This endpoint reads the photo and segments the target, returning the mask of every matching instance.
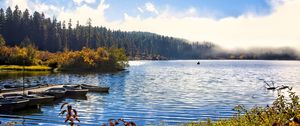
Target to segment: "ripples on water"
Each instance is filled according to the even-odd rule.
[[[195,121],[209,117],[214,120],[231,117],[235,112],[231,109],[238,104],[242,104],[249,108],[256,105],[263,106],[272,103],[278,92],[267,91],[264,87],[263,79],[276,81],[278,85],[284,84],[294,87],[295,91],[300,91],[300,80],[299,76],[300,72],[300,62],[296,61],[216,61],[212,60],[208,61],[201,61],[201,65],[197,65],[195,61],[189,61],[131,61],[128,69],[122,72],[106,74],[43,74],[40,76],[31,76],[25,78],[26,84],[52,83],[57,84],[83,84],[81,83],[112,87],[109,94],[88,93],[86,100],[84,99],[64,99],[52,105],[43,106],[38,110],[30,110],[18,113],[13,118],[5,115],[0,116],[0,121],[14,121],[20,124],[31,125],[66,125],[63,121],[63,117],[58,117],[59,109],[62,102],[69,102],[78,110],[81,121],[80,125],[99,125],[112,118],[115,119],[122,118],[133,121],[140,125],[152,124],[156,125],[163,122],[164,124],[173,125],[184,122]],[[5,79],[1,77],[0,85],[10,83],[19,84],[23,81],[21,78]]]

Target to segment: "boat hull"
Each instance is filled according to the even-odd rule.
[[[26,97],[29,99],[29,104],[27,105],[31,106],[34,106],[47,103],[54,101],[55,96],[46,96],[48,95],[40,96],[36,95],[34,96],[30,96]]]
[[[63,98],[65,96],[65,92],[46,92],[43,94],[47,95],[54,96],[55,99]]]
[[[61,88],[51,88],[47,90],[43,93],[46,95],[54,96],[56,100],[57,99],[62,98],[65,96],[66,90],[67,89]]]
[[[109,87],[101,87],[90,85],[85,85],[83,84],[81,85],[82,89],[87,89],[91,92],[109,92]]]
[[[88,90],[89,89],[77,89],[79,90],[75,89],[77,90],[67,90],[66,92],[66,96],[70,96],[74,95],[79,96],[85,96],[87,94]]]
[[[1,99],[0,102],[0,113],[4,113],[11,112],[16,110],[20,110],[21,109],[26,108],[27,104],[28,106],[29,100],[27,99]]]

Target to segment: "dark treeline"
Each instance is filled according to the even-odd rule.
[[[258,53],[253,53],[250,51],[241,52],[231,51],[232,52],[222,51],[222,49],[210,42],[197,42],[191,43],[185,40],[146,32],[126,32],[118,30],[114,31],[103,27],[95,26],[97,27],[92,26],[92,19],[87,20],[86,25],[80,25],[78,21],[68,20],[70,21],[59,21],[55,19],[46,18],[43,13],[35,12],[32,15],[27,9],[23,12],[18,9],[18,5],[13,9],[9,7],[5,10],[0,8],[0,34],[2,34],[6,42],[9,46],[34,44],[40,50],[46,50],[52,52],[67,50],[80,50],[84,47],[96,49],[100,47],[104,47],[111,48],[109,47],[124,48],[130,59],[210,59],[295,59],[299,58],[296,54],[294,50],[290,49],[287,51],[280,51],[283,53],[277,53],[278,51],[271,50]]]
[[[46,18],[44,13],[34,12],[32,16],[27,9],[23,12],[18,9],[17,5],[13,11],[9,6],[6,10],[2,9],[0,11],[0,32],[4,37],[7,45],[13,46],[16,45],[28,44],[29,41],[41,50],[47,50],[51,52],[62,51],[65,49],[72,50],[80,50],[84,47],[94,48],[103,47],[111,47],[124,48],[128,56],[132,58],[138,58],[147,59],[163,57],[170,59],[207,58],[210,51],[214,46],[212,43],[195,43],[191,44],[182,39],[180,39],[144,32],[129,32],[115,31],[102,27],[93,27],[91,18],[88,20],[85,26],[80,25],[78,21],[75,21],[75,27],[73,20],[65,21],[58,21],[55,19]]]

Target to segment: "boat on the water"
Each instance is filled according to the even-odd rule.
[[[18,91],[22,91],[24,89],[34,89],[46,87],[49,85],[45,84],[47,85],[44,84],[42,85],[27,85],[23,87],[24,86],[14,85],[3,85],[3,86],[0,90],[1,93],[4,93]]]
[[[45,95],[31,94],[32,95],[27,95],[26,98],[28,98],[30,101],[30,105],[32,105],[39,104],[37,105],[49,103],[53,101],[54,101],[55,97],[56,96]]]
[[[76,86],[71,85],[65,86],[67,85],[64,86],[62,87],[66,89],[66,96],[86,96],[86,95],[89,90],[87,89],[82,89],[80,85],[74,85]]]
[[[1,94],[2,93],[10,92],[17,91],[22,91],[23,90],[22,86],[21,88],[19,87],[15,87],[5,88],[4,85],[2,89],[0,89]]]
[[[51,88],[49,89],[44,92],[43,93],[43,94],[48,95],[54,96],[56,98],[54,99],[63,98],[65,96],[66,90],[65,88]]]
[[[11,112],[13,111],[22,109],[26,107],[29,102],[29,100],[23,97],[19,97],[19,96],[17,97],[11,97],[3,98],[5,97],[0,97],[0,113],[4,113]]]
[[[101,87],[92,85],[82,84],[80,85],[82,89],[88,89],[88,91],[93,92],[109,92],[109,87]]]
[[[41,95],[33,94],[25,95],[13,93],[14,94],[4,94],[3,96],[4,98],[15,97],[23,97],[29,100],[29,103],[26,105],[31,107],[33,106],[36,106],[42,104],[48,103],[54,100],[54,96],[45,95]]]

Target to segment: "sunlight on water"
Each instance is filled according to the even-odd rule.
[[[44,74],[40,76],[28,76],[25,78],[26,84],[38,84],[42,83],[61,84],[78,84],[82,83],[89,84],[94,84],[102,86],[110,86],[110,94],[88,93],[86,98],[70,99],[63,99],[52,104],[43,106],[38,110],[32,110],[15,114],[23,118],[13,118],[0,115],[0,121],[13,121],[30,125],[48,125],[52,126],[60,125],[64,125],[63,120],[64,116],[58,116],[60,104],[64,102],[69,102],[78,110],[81,121],[78,125],[99,125],[106,122],[110,119],[124,118],[126,120],[133,121],[140,125],[152,124],[156,125],[162,122],[169,125],[175,125],[183,122],[196,121],[209,117],[214,120],[231,117],[236,113],[231,109],[239,104],[243,104],[248,108],[255,106],[265,106],[272,103],[277,94],[277,91],[270,91],[266,90],[263,80],[272,80],[276,82],[276,86],[284,85],[293,86],[298,95],[300,92],[300,61],[243,61],[201,60],[201,65],[196,65],[197,61],[191,60],[182,61],[178,60],[176,61],[130,61],[130,66],[127,70],[117,73],[95,74]],[[0,79],[0,87],[4,84],[21,84],[22,78],[11,78],[6,76]]]
[[[147,63],[147,61],[129,61],[129,65],[132,66],[137,66],[142,65]]]

